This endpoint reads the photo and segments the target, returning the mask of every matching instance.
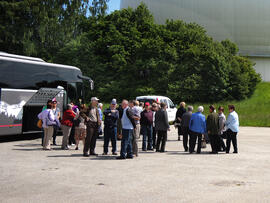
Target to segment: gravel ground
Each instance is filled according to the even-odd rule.
[[[109,202],[215,202],[270,202],[270,128],[261,128],[241,127],[238,138],[239,154],[223,154],[213,155],[206,153],[210,151],[209,144],[201,155],[184,153],[182,142],[177,141],[177,133],[175,129],[169,132],[166,153],[140,152],[139,157],[129,160],[115,160],[115,156],[82,157],[82,145],[79,151],[75,151],[73,146],[71,150],[65,151],[60,150],[60,146],[56,146],[53,151],[41,151],[40,139],[17,141],[0,143],[0,202],[100,202],[104,203]],[[98,139],[96,152],[102,154],[103,141]],[[60,144],[62,138],[58,137],[57,143]],[[118,150],[120,150],[120,142],[118,142]]]

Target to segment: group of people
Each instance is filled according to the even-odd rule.
[[[97,137],[102,133],[101,125],[104,115],[104,138],[103,155],[108,155],[108,149],[110,141],[112,146],[112,155],[117,155],[117,138],[121,139],[121,146],[120,155],[116,159],[131,159],[135,156],[138,156],[138,142],[141,134],[143,136],[142,143],[142,151],[148,151],[165,152],[167,137],[167,133],[171,129],[168,121],[167,106],[165,103],[161,103],[154,101],[151,105],[149,102],[141,103],[135,100],[123,100],[121,104],[117,106],[116,99],[112,99],[109,107],[102,112],[102,105],[97,97],[92,97],[89,107],[83,104],[79,106],[72,104],[68,104],[60,122],[60,112],[57,107],[57,101],[48,101],[47,105],[38,116],[42,123],[44,134],[42,141],[43,150],[51,150],[50,142],[53,136],[53,144],[56,144],[55,140],[57,131],[60,127],[63,133],[61,149],[65,150],[69,150],[69,140],[72,129],[76,129],[74,134],[76,145],[75,151],[79,149],[79,143],[81,139],[84,145],[83,152],[83,156],[97,155],[95,151]],[[207,136],[210,141],[212,152],[216,154],[220,151],[225,151],[229,154],[231,142],[233,143],[234,153],[238,153],[237,144],[237,136],[239,125],[238,116],[233,105],[229,105],[230,113],[226,121],[223,107],[218,107],[218,114],[212,104],[209,108],[210,113],[206,119],[202,113],[204,109],[199,105],[197,113],[192,113],[193,107],[189,105],[186,111],[185,102],[181,102],[180,107],[176,114],[175,126],[178,126],[178,136],[183,135],[183,144],[185,151],[191,153],[195,152],[196,141],[198,142],[197,153],[201,153],[201,143]],[[226,147],[223,139],[227,138]]]
[[[210,142],[212,151],[209,153],[216,154],[221,151],[228,153],[230,152],[231,141],[232,142],[234,149],[233,153],[238,153],[237,142],[237,134],[239,130],[239,120],[238,115],[235,110],[235,105],[228,105],[229,114],[226,121],[224,113],[224,109],[221,105],[218,109],[218,114],[213,104],[209,106],[209,114],[207,118],[202,114],[204,110],[203,106],[199,106],[196,113],[192,113],[193,109],[193,106],[188,106],[187,111],[184,102],[181,102],[178,110],[176,114],[176,121],[178,128],[178,138],[180,141],[180,135],[183,135],[183,145],[186,152],[195,153],[196,140],[198,144],[197,149],[197,153],[201,153],[202,142],[206,142],[206,140]],[[223,140],[226,139],[226,146]],[[188,138],[189,140],[189,148],[188,145]]]

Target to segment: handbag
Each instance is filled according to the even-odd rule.
[[[202,139],[201,144],[201,148],[206,148],[206,143],[205,139]]]
[[[40,118],[37,123],[37,127],[41,129],[42,127],[43,122],[42,121]]]

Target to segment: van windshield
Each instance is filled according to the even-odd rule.
[[[143,102],[145,104],[147,102],[149,102],[152,106],[153,101],[157,101],[153,99],[138,99],[139,102]]]

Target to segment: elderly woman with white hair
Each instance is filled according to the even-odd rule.
[[[204,110],[203,106],[199,106],[197,112],[192,114],[189,125],[190,133],[189,152],[192,153],[193,153],[195,148],[197,137],[198,139],[197,153],[200,154],[201,152],[201,147],[202,135],[206,133],[206,121],[205,117],[202,113]]]

